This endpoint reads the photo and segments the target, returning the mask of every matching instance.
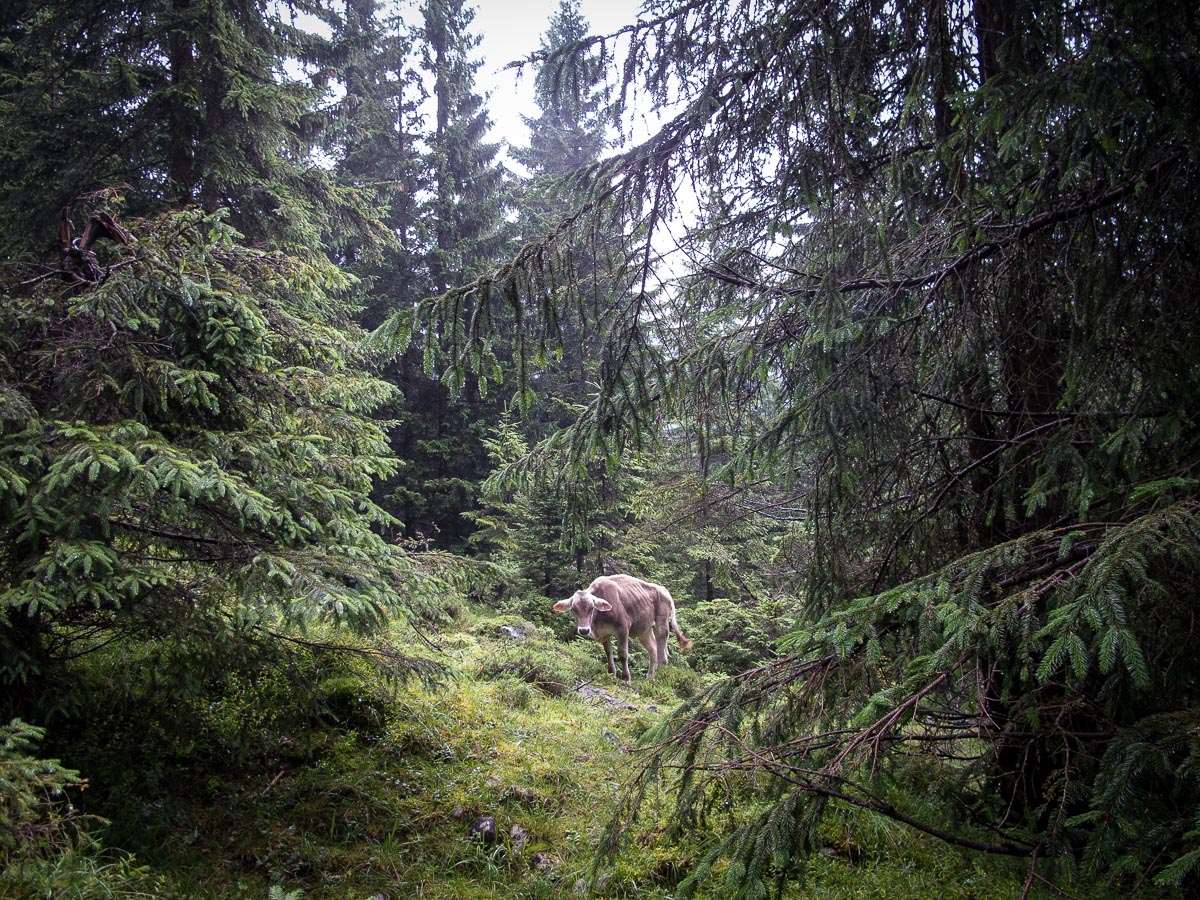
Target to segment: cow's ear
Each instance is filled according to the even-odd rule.
[[[554,611],[563,612],[570,609],[574,598],[569,598],[567,599],[561,600],[555,603],[553,607]]]
[[[594,601],[595,609],[606,612],[612,610],[612,605],[606,599],[596,597]]]

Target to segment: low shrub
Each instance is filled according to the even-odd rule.
[[[476,677],[491,681],[500,680],[515,681],[530,685],[550,696],[560,696],[570,691],[573,681],[572,674],[568,672],[553,659],[546,656],[539,657],[528,652],[487,657],[481,664]]]
[[[37,749],[45,730],[16,719],[0,728],[0,897],[114,897],[126,892],[153,891],[156,882],[127,855],[104,853],[96,835],[105,823],[100,818],[79,812],[70,797],[87,786],[77,771],[62,766],[58,760],[40,758]]]
[[[719,674],[733,674],[747,670],[773,658],[775,640],[781,632],[781,622],[775,611],[762,607],[744,606],[724,597],[696,604],[687,610],[686,631],[694,646],[688,652],[689,665],[698,671]]]

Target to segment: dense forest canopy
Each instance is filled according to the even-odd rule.
[[[462,0],[428,0],[402,9],[365,0],[284,5],[238,0],[12,2],[0,15],[0,191],[0,663],[5,713],[48,723],[80,707],[77,660],[111,645],[172,646],[138,690],[198,691],[232,660],[252,670],[294,646],[337,648],[304,632],[328,623],[379,633],[397,615],[426,628],[458,586],[529,615],[597,574],[626,570],[668,583],[701,632],[692,663],[713,675],[706,689],[646,735],[647,752],[604,841],[616,853],[656,781],[677,795],[671,833],[702,838],[683,895],[720,876],[726,892],[757,897],[802,875],[829,815],[863,809],[971,851],[1030,859],[1030,884],[1041,866],[1077,867],[1136,886],[1195,891],[1200,848],[1194,585],[1200,564],[1197,148],[1200,14],[1190,3],[648,0],[636,24],[594,37],[578,4],[562,1],[532,58],[538,109],[515,176],[490,141],[471,7]],[[620,137],[649,102],[665,124],[633,147]],[[391,669],[430,671],[416,656],[388,654]],[[325,23],[301,29],[295,11]]]

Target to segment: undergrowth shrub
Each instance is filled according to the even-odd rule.
[[[686,611],[686,632],[694,645],[688,652],[689,664],[698,671],[721,674],[733,674],[750,669],[774,657],[774,641],[782,631],[778,612],[766,606],[744,606],[723,597],[695,604]]]
[[[673,653],[667,665],[656,670],[653,680],[644,682],[639,692],[645,695],[649,693],[665,702],[675,699],[686,699],[696,696],[703,686],[701,676],[691,668],[689,663],[681,662],[679,656]]]
[[[386,687],[366,673],[349,670],[330,675],[318,686],[318,699],[322,717],[330,720],[339,727],[353,732],[364,738],[377,739],[386,727],[389,704],[389,697]]]
[[[534,699],[534,687],[523,681],[513,678],[502,678],[497,679],[496,688],[498,698],[507,706],[513,709],[521,710],[529,708],[532,704]]]
[[[250,773],[311,761],[327,753],[338,733],[350,732],[372,741],[385,729],[389,686],[384,678],[363,661],[343,652],[320,652],[309,647],[189,645],[161,642],[125,642],[79,660],[70,671],[72,683],[50,733],[57,753],[85,772],[92,785],[87,808],[112,820],[113,835],[124,846],[141,846],[172,825],[176,801],[206,798]]]
[[[114,897],[135,889],[153,889],[153,882],[144,870],[136,867],[131,856],[104,853],[96,835],[105,822],[98,817],[82,813],[72,804],[71,795],[87,786],[77,771],[64,767],[58,760],[38,758],[38,746],[46,731],[17,719],[0,728],[0,897]]]
[[[515,653],[506,653],[489,656],[481,662],[477,675],[482,680],[510,682],[515,681],[529,685],[550,696],[561,696],[571,689],[575,676],[550,655],[536,655],[528,650]]]
[[[556,633],[561,630],[563,622],[562,614],[553,610],[553,605],[559,598],[549,598],[537,590],[529,589],[524,591],[508,593],[496,604],[497,611],[519,616],[536,625],[550,630]]]
[[[0,860],[7,864],[21,858],[53,856],[75,846],[83,834],[88,818],[76,811],[68,797],[68,790],[82,790],[85,785],[78,772],[63,766],[55,759],[41,759],[36,756],[37,747],[45,733],[43,729],[16,719],[0,728]]]

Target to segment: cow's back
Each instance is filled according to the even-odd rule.
[[[609,601],[614,606],[613,613],[622,612],[616,620],[627,619],[630,634],[642,634],[655,623],[657,609],[664,601],[669,602],[670,598],[660,586],[627,575],[600,576],[589,586],[588,591]]]

